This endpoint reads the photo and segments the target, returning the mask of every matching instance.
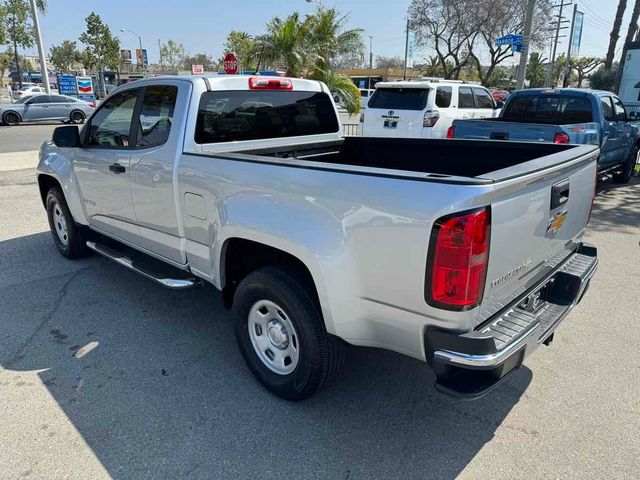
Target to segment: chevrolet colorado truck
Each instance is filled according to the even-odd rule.
[[[597,248],[583,242],[594,194],[598,147],[535,143],[343,137],[335,105],[326,85],[316,81],[275,77],[235,76],[188,76],[145,79],[117,88],[82,126],[61,126],[41,148],[37,180],[57,250],[72,260],[93,251],[170,289],[187,289],[208,281],[220,290],[226,306],[235,310],[237,343],[250,370],[268,390],[285,399],[301,401],[319,390],[338,374],[349,344],[389,349],[424,361],[434,370],[438,389],[463,398],[477,398],[496,386],[541,344],[549,344],[559,324],[582,297],[597,267]]]
[[[612,92],[581,89],[527,89],[514,92],[509,96],[498,117],[488,120],[456,120],[448,131],[447,138],[508,140],[582,144],[594,144],[600,146],[600,155],[598,161],[598,168],[601,177],[611,176],[615,183],[628,183],[633,173],[634,167],[640,160],[640,130],[637,124],[630,122],[623,102]]]

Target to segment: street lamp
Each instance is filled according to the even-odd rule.
[[[140,56],[141,54],[142,72],[144,76],[145,71],[144,58],[142,44],[141,36],[136,33],[133,31],[123,28],[121,28],[120,31],[130,33],[134,35],[138,38],[139,42]]]
[[[369,41],[370,39],[369,46],[369,68],[368,83],[367,88],[371,90],[371,85],[372,65],[373,61],[372,46],[372,42],[373,36],[369,34]]]

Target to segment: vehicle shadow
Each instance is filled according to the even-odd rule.
[[[432,388],[433,377],[422,362],[378,349],[353,348],[343,377],[315,397],[299,404],[283,401],[267,393],[252,379],[235,345],[232,314],[223,309],[220,296],[212,286],[185,292],[168,291],[97,256],[74,263],[55,255],[48,232],[0,242],[0,262],[7,261],[0,274],[0,294],[4,304],[0,312],[0,324],[5,333],[0,339],[0,362],[5,369],[20,371],[44,370],[37,375],[112,477],[129,478],[455,478],[502,426],[525,435],[539,435],[503,421],[526,390],[533,376],[525,366],[487,397],[474,402],[463,402],[442,395]],[[40,257],[28,254],[39,250],[53,257],[37,277],[32,272]]]
[[[631,181],[627,184],[616,184],[611,181],[599,182],[597,189],[597,194],[596,201],[593,208],[589,229],[597,231],[605,231],[615,229],[620,232],[624,233],[626,232],[631,233],[632,230],[626,227],[637,227],[640,223],[640,178],[636,177],[632,177]]]

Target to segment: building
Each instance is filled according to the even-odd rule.
[[[373,88],[377,82],[385,81],[402,80],[404,75],[404,68],[390,68],[378,68],[370,69],[366,68],[350,69],[340,69],[337,73],[351,78],[355,85],[359,88]],[[424,76],[417,70],[410,68],[407,71],[407,79],[416,79]],[[371,84],[369,87],[369,78],[371,78]]]
[[[632,42],[628,44],[627,54],[624,65],[619,91],[619,96],[625,104],[640,102],[640,42]]]

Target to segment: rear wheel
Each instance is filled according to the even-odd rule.
[[[51,188],[47,193],[46,202],[46,207],[50,228],[55,245],[61,254],[68,258],[73,259],[83,257],[90,253],[90,251],[85,244],[83,228],[75,223],[70,212],[63,194],[60,188],[56,186]]]
[[[307,286],[293,270],[277,267],[266,267],[253,272],[243,279],[234,295],[234,308],[237,315],[236,324],[236,335],[241,352],[249,368],[260,383],[271,392],[284,399],[298,401],[312,396],[337,375],[344,361],[346,346],[339,340],[327,333],[319,308]]]
[[[6,125],[10,126],[14,126],[19,125],[19,124],[21,120],[20,116],[15,112],[11,111],[8,111],[3,114],[2,119],[3,123]]]
[[[639,159],[640,155],[640,149],[636,146],[632,151],[629,157],[623,166],[621,171],[617,172],[612,175],[613,182],[621,184],[628,183],[632,176],[635,166]]]
[[[70,115],[70,119],[71,123],[77,124],[81,124],[84,123],[86,117],[84,113],[82,111],[76,110],[77,111],[73,111]]]

